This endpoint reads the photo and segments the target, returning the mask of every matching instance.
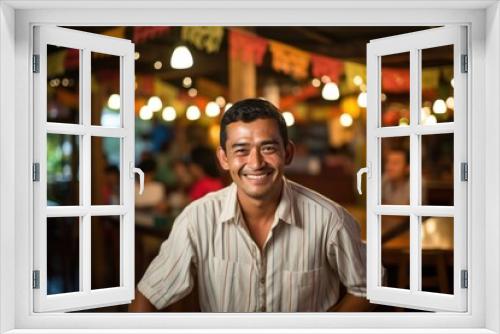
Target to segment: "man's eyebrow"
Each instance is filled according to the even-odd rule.
[[[232,148],[247,147],[251,145],[248,143],[235,143],[231,145],[231,149]]]
[[[280,144],[278,140],[274,139],[270,139],[272,140],[266,140],[261,142],[260,144],[261,146],[266,145],[278,145]]]

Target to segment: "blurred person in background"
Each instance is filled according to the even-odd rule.
[[[409,205],[410,202],[409,197],[410,192],[409,185],[409,172],[410,168],[409,163],[409,154],[408,150],[400,147],[395,148],[391,148],[387,153],[385,157],[384,171],[382,179],[382,204],[391,205]]]
[[[144,173],[144,191],[142,195],[139,195],[139,184],[136,182],[135,201],[135,208],[142,210],[148,210],[157,213],[164,213],[167,209],[166,193],[164,184],[155,180],[156,166],[156,162],[151,158],[145,158],[138,166]]]
[[[191,175],[194,181],[189,190],[189,197],[191,201],[198,199],[211,192],[219,190],[223,188],[223,184],[219,174],[216,158],[215,151],[208,147],[204,146],[197,146],[191,150],[189,159],[188,168]]]

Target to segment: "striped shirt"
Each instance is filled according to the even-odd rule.
[[[162,245],[159,254],[151,263],[138,285],[139,290],[156,308],[161,309],[181,299],[190,293],[196,279],[201,312],[297,312],[326,311],[338,301],[341,282],[350,294],[366,297],[366,248],[360,237],[360,230],[357,222],[343,207],[315,192],[284,178],[284,188],[264,250],[261,251],[250,235],[243,218],[237,200],[235,184],[208,195],[190,204],[176,219],[169,237]]]

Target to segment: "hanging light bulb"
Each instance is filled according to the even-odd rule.
[[[172,68],[177,69],[186,69],[192,67],[193,63],[193,59],[191,53],[187,47],[185,46],[179,46],[175,48],[173,53],[171,57],[170,64]]]
[[[357,102],[358,106],[362,108],[366,108],[367,106],[367,94],[366,92],[362,92],[358,95]]]
[[[201,113],[198,107],[194,105],[192,105],[188,107],[186,113],[186,117],[187,119],[192,121],[200,119]]]
[[[231,108],[233,104],[231,103],[227,103],[224,108],[224,111],[226,111],[230,108]]]
[[[176,119],[177,114],[175,108],[171,106],[168,106],[164,108],[162,113],[162,117],[165,121],[170,122]]]
[[[151,109],[148,105],[142,106],[139,112],[139,117],[143,120],[148,120],[152,119],[153,115],[153,111]]]
[[[450,109],[454,109],[454,97],[451,96],[446,99],[446,104],[449,110]]]
[[[351,115],[347,113],[343,113],[340,117],[340,124],[344,127],[350,127],[353,123],[353,119]]]
[[[121,109],[120,108],[120,95],[118,94],[112,94],[109,98],[107,103],[109,108],[115,110]]]
[[[205,109],[205,114],[209,117],[215,117],[219,115],[220,113],[220,108],[218,104],[216,102],[212,101],[210,102],[208,102]]]
[[[162,109],[162,102],[160,98],[156,96],[151,96],[153,97],[150,97],[147,104],[153,112],[156,112]]]
[[[294,125],[295,121],[294,115],[290,112],[288,111],[286,111],[282,113],[283,118],[285,119],[285,124],[286,122],[287,127]]]
[[[437,99],[433,104],[432,109],[435,114],[442,114],[446,113],[447,107],[445,101],[441,99]]]
[[[225,106],[226,102],[225,98],[222,96],[218,96],[215,100],[215,101],[222,109]]]
[[[338,87],[336,83],[332,82],[327,82],[324,86],[322,90],[322,97],[326,100],[332,101],[338,99],[340,95]]]

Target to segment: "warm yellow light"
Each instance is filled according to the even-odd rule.
[[[353,81],[353,82],[356,86],[360,86],[363,82],[363,80],[361,76],[358,75],[354,76]]]
[[[353,119],[351,115],[347,113],[343,113],[340,117],[340,124],[344,127],[350,127],[353,123]]]
[[[446,106],[450,109],[454,109],[454,97],[451,96],[446,99]]]
[[[399,119],[399,126],[409,126],[409,121],[408,119],[403,117],[404,118]]]
[[[316,88],[320,87],[321,83],[321,80],[317,78],[313,78],[311,82],[312,86],[316,87]]]
[[[436,99],[438,100],[434,101],[432,109],[435,114],[442,114],[446,113],[447,109],[447,107],[445,101],[441,99]]]
[[[170,64],[172,68],[177,69],[185,69],[189,68],[193,66],[193,59],[190,51],[189,50],[186,46],[179,46],[177,47],[176,47],[171,57]]]
[[[168,106],[164,108],[162,113],[162,117],[165,121],[170,122],[176,119],[177,114],[175,108],[171,106]]]
[[[191,87],[192,83],[192,81],[191,77],[185,77],[183,80],[183,87],[187,88]]]
[[[227,103],[224,108],[224,111],[226,111],[230,108],[231,108],[233,104],[231,103]]]
[[[139,117],[143,120],[148,120],[152,119],[153,115],[153,111],[151,109],[148,105],[142,106],[139,112]]]
[[[161,61],[156,61],[154,64],[154,68],[157,70],[160,70],[161,69],[163,65]]]
[[[134,55],[134,59],[137,60],[140,58],[140,53],[139,52],[135,52]]]
[[[327,82],[324,86],[322,90],[322,97],[326,100],[332,101],[335,100],[339,99],[340,96],[339,89],[336,83],[332,82]]]
[[[163,105],[161,99],[157,96],[153,96],[151,97],[150,97],[147,104],[153,112],[156,112],[162,109]]]
[[[288,111],[286,111],[282,113],[282,115],[285,120],[286,125],[289,127],[293,125],[294,125],[295,121],[294,115],[290,112]]]
[[[197,89],[195,88],[190,88],[188,91],[188,95],[191,97],[196,97],[198,93]]]
[[[112,94],[108,99],[107,106],[108,104],[108,108],[115,110],[121,109],[120,108],[121,100],[119,94]]]
[[[424,125],[430,125],[435,124],[437,123],[437,119],[436,119],[435,115],[432,114],[427,117],[426,117],[424,121]]]
[[[220,106],[218,107],[223,108],[225,106],[226,102],[225,98],[222,96],[218,96],[215,100],[215,102]]]
[[[192,121],[200,119],[201,113],[198,107],[194,105],[192,105],[188,107],[186,113],[186,117],[187,119]]]
[[[362,108],[366,108],[367,106],[367,93],[365,92],[361,92],[358,96],[357,100],[358,106]]]
[[[215,117],[219,115],[220,113],[220,107],[216,102],[212,101],[210,102],[208,102],[205,108],[205,114],[209,117]]]

